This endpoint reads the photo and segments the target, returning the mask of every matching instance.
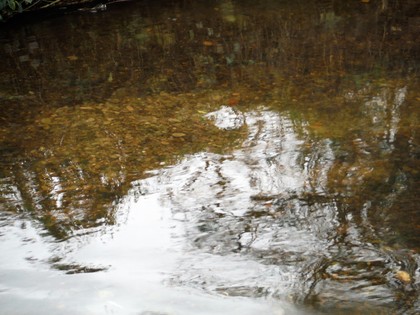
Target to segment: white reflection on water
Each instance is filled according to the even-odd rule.
[[[32,314],[36,313],[49,314],[154,314],[266,314],[283,315],[288,306],[272,301],[260,301],[248,298],[215,296],[192,288],[178,288],[167,285],[166,280],[172,274],[177,273],[177,262],[182,256],[182,224],[174,220],[170,209],[160,206],[157,193],[139,198],[134,195],[128,196],[121,206],[124,211],[130,211],[127,222],[116,234],[93,237],[83,246],[77,245],[66,255],[65,262],[98,266],[111,265],[106,272],[67,275],[49,270],[42,260],[48,258],[44,254],[50,251],[60,252],[57,248],[53,251],[48,243],[41,243],[30,248],[35,251],[32,262],[28,262],[25,266],[12,263],[23,260],[26,254],[21,247],[20,239],[16,237],[18,251],[3,251],[4,243],[10,248],[10,242],[19,232],[19,227],[9,229],[11,234],[7,239],[7,243],[0,241],[0,249],[9,256],[11,264],[1,263],[0,303],[3,314]]]
[[[366,274],[366,279],[375,273],[382,273],[388,257],[371,244],[363,244],[363,237],[349,212],[346,218],[348,222],[346,239],[348,243],[334,244],[340,223],[337,217],[340,211],[328,189],[328,175],[335,159],[330,139],[315,140],[308,136],[304,126],[296,128],[289,116],[263,109],[245,114],[224,107],[209,116],[223,129],[234,129],[246,124],[250,133],[239,149],[225,155],[203,152],[188,156],[175,165],[151,172],[149,178],[134,182],[131,190],[119,203],[117,213],[119,225],[101,232],[77,231],[72,239],[58,244],[40,237],[39,229],[27,220],[5,219],[2,224],[7,233],[0,234],[0,251],[7,254],[11,260],[0,260],[0,301],[3,311],[15,314],[31,314],[35,308],[44,314],[139,314],[151,311],[160,314],[295,314],[286,302],[279,302],[288,295],[299,294],[303,296],[311,290],[323,290],[330,299],[340,299],[336,292],[345,295],[347,299],[357,301],[380,295],[389,300],[393,290],[385,284],[366,283],[362,289],[346,293],[351,285],[357,286],[359,282],[321,282],[312,286],[311,278],[326,260],[332,263],[324,271],[334,275],[345,269],[347,260],[378,262],[378,266]],[[48,252],[63,258],[59,263],[105,268],[103,272],[68,275],[47,269]],[[378,98],[365,105],[371,117],[384,117]],[[376,122],[372,128],[397,130],[398,112],[397,107],[389,124]],[[27,235],[33,235],[29,252],[21,249]],[[396,97],[396,103],[403,99],[404,89]],[[361,152],[362,162],[369,158],[368,153]],[[15,305],[22,305],[16,312]]]
[[[172,274],[170,283],[181,286],[193,286],[204,290],[228,295],[255,296],[281,296],[291,292],[306,265],[321,256],[329,244],[327,234],[336,227],[336,209],[332,203],[315,212],[297,198],[305,193],[316,194],[323,193],[326,186],[327,174],[334,157],[328,141],[319,141],[316,150],[312,150],[306,155],[302,154],[304,141],[297,136],[289,118],[267,110],[261,110],[245,114],[249,135],[241,148],[228,155],[220,155],[204,152],[187,157],[176,165],[154,172],[152,177],[134,183],[133,191],[141,195],[157,195],[161,206],[170,209],[174,219],[182,223],[184,234],[178,234],[182,256],[177,262],[178,271]],[[224,108],[207,116],[216,120],[221,128],[233,127],[231,122],[240,121],[233,116],[233,112]],[[227,120],[226,125],[222,121],[224,116]],[[244,114],[236,112],[239,118]],[[264,258],[258,258],[258,251]],[[261,213],[256,215],[251,212]]]
[[[201,153],[187,157],[177,165],[155,172],[150,178],[133,183],[133,188],[119,203],[117,213],[120,225],[103,233],[76,233],[72,239],[61,243],[39,241],[39,248],[63,258],[58,262],[63,265],[75,265],[107,269],[101,272],[66,275],[57,271],[48,270],[47,257],[37,250],[28,268],[8,263],[2,266],[2,290],[0,297],[3,311],[18,314],[29,314],[34,308],[45,314],[138,314],[148,311],[163,314],[296,314],[288,304],[271,298],[273,293],[290,288],[297,277],[292,266],[280,267],[274,264],[266,264],[245,255],[231,252],[231,238],[241,236],[235,243],[261,250],[278,247],[288,251],[288,238],[298,238],[299,242],[293,242],[293,251],[302,244],[306,250],[311,243],[315,251],[320,240],[315,231],[289,226],[286,221],[283,228],[270,228],[271,221],[263,222],[257,238],[241,230],[241,219],[261,203],[252,197],[263,194],[274,200],[285,199],[302,191],[306,179],[299,161],[300,140],[295,137],[290,120],[268,110],[243,115],[251,133],[242,148],[229,155]],[[218,233],[201,232],[196,229],[200,221],[220,224]],[[11,261],[23,261],[25,253],[20,250],[11,255]],[[0,250],[9,245],[13,235],[0,241]],[[213,214],[222,215],[227,221],[211,220]],[[18,233],[27,235],[16,227],[10,227]],[[17,312],[14,305],[23,305]],[[198,246],[194,245],[194,240],[200,240]]]

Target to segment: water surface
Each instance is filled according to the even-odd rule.
[[[103,13],[77,12],[45,20],[1,27],[0,38],[1,69],[0,88],[0,253],[0,312],[14,314],[116,314],[414,314],[420,312],[419,287],[419,155],[419,9],[416,1],[383,2],[367,1],[265,1],[188,1],[128,2],[111,5]]]

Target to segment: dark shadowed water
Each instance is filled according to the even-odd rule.
[[[179,315],[232,314],[418,314],[420,310],[420,79],[420,4],[416,1],[299,1],[209,1],[139,1],[115,3],[102,12],[80,11],[39,21],[0,26],[0,314],[94,314]]]

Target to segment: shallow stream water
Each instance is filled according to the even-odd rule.
[[[80,11],[46,19],[0,26],[0,247],[0,314],[197,314],[418,314],[420,310],[420,210],[420,110],[419,57],[420,11],[418,1],[202,1],[139,1],[114,3],[101,12]]]

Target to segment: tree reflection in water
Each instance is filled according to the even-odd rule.
[[[292,294],[296,300],[319,304],[324,308],[335,307],[344,308],[367,302],[390,306],[397,300],[407,307],[416,302],[414,284],[402,283],[395,278],[398,271],[403,270],[415,278],[419,255],[408,249],[403,249],[407,244],[402,240],[395,239],[395,232],[390,230],[387,219],[406,189],[406,175],[398,168],[392,167],[396,124],[399,118],[399,108],[404,102],[406,88],[397,89],[390,102],[381,95],[365,102],[366,120],[372,120],[369,129],[351,142],[360,150],[353,150],[354,157],[340,157],[336,154],[343,154],[330,139],[314,139],[303,125],[297,134],[293,122],[288,115],[265,110],[261,110],[245,114],[249,133],[241,148],[228,155],[202,153],[190,156],[177,165],[157,172],[155,176],[135,183],[134,191],[142,195],[157,194],[163,207],[171,209],[173,218],[184,223],[185,257],[180,259],[178,270],[171,278],[172,283],[179,285],[193,285],[203,289],[234,296],[284,296]],[[220,125],[224,113],[228,126],[232,114],[223,109],[212,115]],[[371,186],[384,188],[372,194]]]

